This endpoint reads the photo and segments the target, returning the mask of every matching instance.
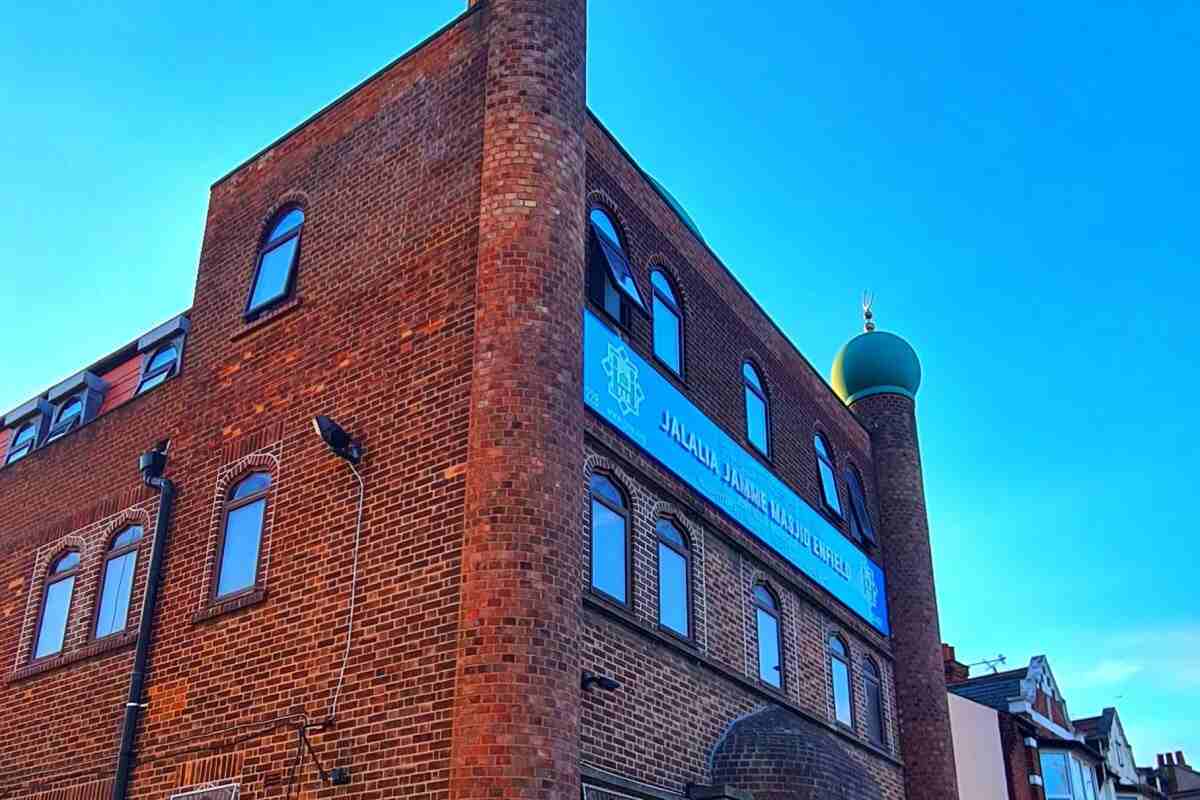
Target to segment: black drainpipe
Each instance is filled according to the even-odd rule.
[[[135,738],[145,680],[145,673],[151,642],[151,637],[170,518],[173,507],[175,491],[173,483],[162,476],[167,461],[165,441],[139,457],[139,468],[146,485],[159,490],[160,498],[146,588],[140,620],[134,662],[125,709],[119,756],[111,800],[126,800],[135,752]]]

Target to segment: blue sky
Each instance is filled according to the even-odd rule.
[[[859,328],[858,295],[874,289],[879,323],[912,341],[926,368],[919,412],[944,635],[968,662],[1004,652],[1013,667],[1045,652],[1076,717],[1117,704],[1141,763],[1167,749],[1200,754],[1200,616],[1194,570],[1200,559],[1195,525],[1187,522],[1200,448],[1193,433],[1200,369],[1190,330],[1200,316],[1196,76],[1200,7],[1190,3],[1076,2],[983,10],[950,3],[800,5],[781,2],[650,4],[633,0],[591,0],[589,42],[589,103],[633,155],[689,208],[715,250],[824,374],[839,346]],[[428,0],[339,13],[326,4],[99,4],[14,8],[0,31],[0,287],[7,311],[0,318],[0,407],[10,408],[190,304],[209,184],[463,9],[466,0]]]

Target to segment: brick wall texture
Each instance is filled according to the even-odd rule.
[[[955,786],[912,408],[847,409],[585,107],[585,0],[487,0],[213,185],[181,372],[0,472],[0,504],[4,509],[0,605],[0,800],[109,797],[159,496],[138,482],[137,455],[165,438],[176,489],[130,796],[151,798],[236,783],[242,798],[578,799],[583,782],[610,775],[621,797],[680,797],[691,784],[725,783],[763,798],[953,798]],[[757,363],[772,407],[770,468],[816,508],[822,504],[812,436],[826,436],[837,467],[857,466],[884,541],[866,552],[888,572],[894,638],[884,637],[583,407],[580,364],[588,208],[604,207],[619,224],[634,278],[648,298],[651,269],[663,269],[677,287],[685,327],[681,390],[734,438],[746,442],[740,364]],[[631,602],[619,607],[590,590],[588,478],[600,470],[622,485],[630,501]],[[219,542],[231,486],[253,471],[271,475],[256,585],[230,602],[213,601]],[[292,296],[250,322],[242,314],[265,230],[291,204],[306,212]],[[126,632],[99,641],[91,637],[105,549],[114,532],[133,522],[144,527]],[[690,543],[691,636],[679,638],[658,626],[656,519],[668,516]],[[327,720],[347,641],[358,482],[311,431],[312,415],[326,413],[362,441],[365,490],[353,633],[335,720]],[[69,548],[81,554],[64,651],[48,659],[32,658],[48,564]],[[762,582],[780,599],[783,688],[759,682],[752,588]],[[827,641],[835,633],[848,644],[855,724],[835,724]],[[882,674],[884,743],[869,740],[864,672],[868,658]],[[634,351],[652,357],[651,318],[635,312],[621,334]],[[620,690],[580,692],[581,669],[618,679]],[[348,786],[323,785],[314,763],[349,768]]]

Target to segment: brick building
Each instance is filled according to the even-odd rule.
[[[944,646],[945,672],[950,696],[951,718],[961,795],[998,800],[1162,800],[1163,795],[1139,775],[1132,749],[1115,708],[1107,708],[1100,716],[1071,720],[1067,706],[1045,656],[1035,656],[1026,667],[969,678],[969,669],[956,659],[953,647]]]
[[[5,513],[0,654],[8,665],[0,724],[0,798],[246,797],[579,798],[821,798],[942,800],[957,797],[914,410],[920,370],[913,350],[895,335],[870,330],[847,343],[827,384],[729,273],[677,202],[642,170],[585,106],[585,0],[487,0],[214,184],[192,308],[4,416],[0,497]],[[341,459],[312,430],[315,415],[335,419],[364,449],[361,460],[339,441]]]

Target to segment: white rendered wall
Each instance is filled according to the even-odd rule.
[[[998,711],[950,693],[949,706],[959,793],[961,800],[1008,800],[1007,785],[998,722]]]

